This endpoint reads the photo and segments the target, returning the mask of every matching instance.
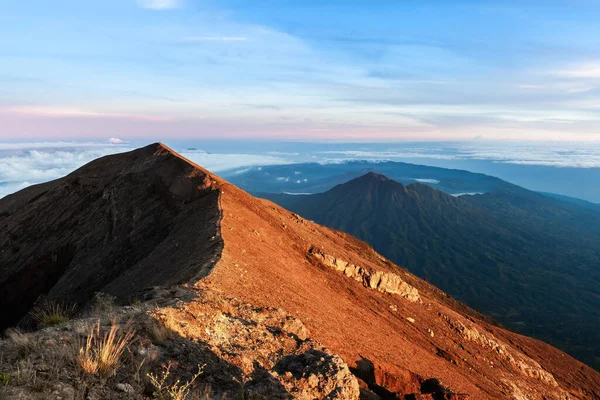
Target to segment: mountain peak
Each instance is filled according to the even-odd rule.
[[[356,179],[360,179],[363,178],[365,179],[383,181],[387,181],[391,180],[384,175],[371,171],[360,177]]]

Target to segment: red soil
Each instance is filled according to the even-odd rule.
[[[409,377],[415,374],[423,379],[436,378],[454,392],[468,394],[475,399],[564,399],[568,395],[575,399],[600,399],[600,374],[569,356],[546,344],[508,331],[485,322],[485,318],[452,299],[437,289],[387,261],[366,244],[346,234],[314,224],[268,201],[255,198],[218,177],[210,175],[221,192],[220,207],[222,211],[221,232],[224,243],[223,255],[211,274],[197,284],[219,290],[255,305],[279,307],[303,321],[312,337],[341,356],[352,366],[362,359],[369,359],[379,371],[378,383],[391,391],[402,384],[411,385]],[[315,261],[307,253],[313,245],[324,253],[368,269],[395,273],[419,290],[422,302],[410,302],[400,296],[378,292]],[[460,325],[469,326],[469,332],[460,333]],[[468,336],[474,330],[484,340]]]

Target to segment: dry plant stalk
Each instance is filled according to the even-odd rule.
[[[99,375],[104,379],[115,373],[120,363],[121,356],[133,338],[135,333],[134,331],[128,331],[124,333],[119,333],[119,325],[113,320],[110,330],[101,337],[100,330],[100,320],[96,325],[92,328],[87,338],[85,346],[80,348],[77,360],[81,368],[87,373],[91,375]]]
[[[155,390],[153,394],[154,398],[161,400],[185,400],[190,392],[190,387],[203,372],[204,365],[202,366],[198,365],[198,372],[193,376],[191,380],[183,384],[178,380],[169,386],[166,382],[169,376],[172,365],[171,360],[163,369],[161,378],[160,376],[152,374],[147,374],[152,385],[154,386]]]

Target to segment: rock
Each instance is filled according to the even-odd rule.
[[[332,354],[317,342],[308,338],[308,333],[302,322],[280,309],[275,308],[257,307],[241,302],[234,298],[228,298],[219,293],[205,290],[202,296],[184,305],[176,305],[170,308],[164,308],[156,311],[154,317],[160,321],[183,321],[191,315],[195,318],[202,318],[202,325],[190,324],[178,324],[171,327],[181,336],[206,343],[211,351],[233,367],[239,369],[243,379],[246,398],[259,400],[266,399],[332,399],[357,400],[359,395],[358,383],[348,366],[338,355]],[[220,372],[207,370],[202,378],[207,378]]]
[[[129,394],[131,394],[135,393],[133,386],[128,383],[118,383],[116,386],[119,391]]]
[[[358,400],[360,394],[358,381],[350,371],[346,363],[338,355],[332,355],[320,350],[312,349],[298,355],[291,355],[278,362],[274,369],[278,374],[285,377],[282,383],[295,398],[307,399],[322,398],[320,399]]]
[[[420,302],[421,300],[418,290],[407,283],[399,276],[395,274],[378,271],[371,271],[324,253],[315,247],[310,247],[309,254],[320,261],[324,265],[335,270],[342,273],[347,277],[362,283],[365,287],[387,293],[398,295],[411,302]]]

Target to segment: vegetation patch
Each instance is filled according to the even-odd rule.
[[[75,315],[77,308],[76,304],[72,303],[66,303],[50,301],[44,301],[34,307],[30,314],[31,318],[41,327],[46,327],[58,325],[68,321]]]
[[[105,379],[114,374],[119,366],[123,353],[134,337],[135,332],[131,331],[121,332],[118,324],[113,322],[109,331],[101,336],[100,325],[100,320],[96,325],[92,327],[84,346],[80,348],[77,361],[83,371],[91,375],[98,375],[102,378]]]

